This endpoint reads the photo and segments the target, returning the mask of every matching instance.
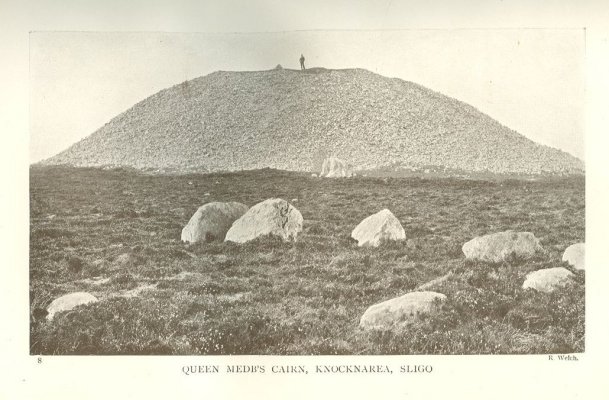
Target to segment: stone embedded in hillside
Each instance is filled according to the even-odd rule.
[[[352,231],[351,237],[358,241],[358,246],[367,246],[378,247],[383,241],[400,240],[405,239],[405,232],[399,220],[388,210],[388,209],[384,209],[379,212],[368,217],[361,221],[359,225]]]
[[[577,243],[567,247],[563,254],[562,260],[567,262],[576,269],[581,270],[585,269],[585,243]]]
[[[351,177],[352,173],[351,169],[347,164],[347,163],[340,159],[335,157],[326,158],[323,162],[321,172],[319,176],[322,177],[334,178],[335,177]]]
[[[227,232],[235,221],[248,211],[248,206],[238,202],[211,202],[202,206],[196,211],[182,231],[181,236],[181,241],[192,243],[203,241],[209,242],[215,240],[223,241]]]
[[[367,329],[389,329],[397,325],[416,319],[417,315],[422,314],[430,314],[436,311],[440,303],[446,300],[445,294],[427,291],[420,292],[414,292],[373,305],[367,309],[360,319],[360,327]]]
[[[548,293],[572,283],[571,277],[572,278],[574,274],[565,268],[559,267],[546,269],[538,270],[528,274],[522,286],[523,289],[531,288],[538,291]]]
[[[75,292],[60,297],[54,300],[47,308],[47,319],[52,320],[55,314],[59,312],[72,310],[74,308],[80,305],[96,302],[99,300],[94,296],[85,292]]]
[[[300,212],[285,200],[276,198],[272,199],[268,199],[250,208],[245,214],[235,221],[226,234],[225,241],[230,241],[238,243],[242,243],[250,241],[258,237],[268,235],[278,236],[285,241],[292,240],[296,240],[298,233],[302,231],[303,218]]]
[[[526,259],[532,256],[537,252],[542,250],[539,240],[530,232],[515,232],[510,230],[508,231],[491,234],[474,238],[463,245],[462,250],[466,258],[490,262],[499,262],[504,261],[513,256]]]

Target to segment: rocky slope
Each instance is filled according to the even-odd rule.
[[[128,166],[140,169],[186,171],[213,171],[267,168],[318,172],[324,157],[336,156],[352,164],[355,170],[369,170],[377,168],[408,169],[431,168],[435,170],[502,173],[509,174],[567,174],[583,172],[583,162],[569,154],[538,144],[511,130],[469,105],[411,82],[384,77],[361,69],[329,70],[318,68],[303,72],[283,69],[252,72],[216,72],[163,90],[145,99],[113,119],[94,133],[41,164],[67,164],[77,166]]]

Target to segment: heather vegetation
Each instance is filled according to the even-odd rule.
[[[450,178],[379,178],[319,179],[306,174],[265,169],[231,173],[164,175],[149,175],[126,169],[105,170],[88,168],[32,167],[30,173],[30,252],[31,354],[470,354],[567,353],[584,351],[584,271],[572,268],[560,259],[567,246],[584,240],[584,177],[525,180],[469,180]],[[200,206],[211,201],[236,201],[250,206],[272,197],[287,199],[303,214],[303,230],[294,243],[266,236],[244,244],[216,242],[188,244],[180,241],[181,230]],[[421,316],[399,328],[383,331],[360,329],[358,320],[370,305],[422,288],[447,295],[437,314]],[[460,247],[472,237],[509,229],[534,233],[545,250],[526,260],[514,258],[498,263],[466,260]],[[349,235],[361,220],[385,208],[389,208],[404,227],[406,239],[372,248],[361,248]],[[534,270],[563,266],[574,273],[574,283],[550,293],[522,289],[524,278]],[[89,292],[100,300],[56,315],[51,321],[46,318],[46,309],[53,299],[70,292]]]

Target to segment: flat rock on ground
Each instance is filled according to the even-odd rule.
[[[538,291],[548,293],[565,286],[572,282],[573,273],[562,267],[557,267],[555,268],[543,269],[532,272],[527,275],[522,287],[524,289],[531,288]]]
[[[248,210],[245,214],[235,221],[226,234],[225,241],[230,241],[238,243],[243,243],[254,239],[261,236],[270,235],[281,237],[285,241],[292,240],[296,240],[298,233],[302,231],[303,218],[300,212],[284,199],[273,198],[275,199],[269,199],[257,204]]]
[[[396,240],[401,240],[405,239],[405,232],[400,222],[387,208],[364,219],[360,223],[352,232],[351,237],[358,241],[358,246],[367,246],[378,247],[383,241]]]
[[[567,262],[576,269],[581,270],[585,269],[585,243],[577,243],[568,247],[563,254],[562,260]]]
[[[420,314],[430,314],[437,310],[438,303],[446,299],[445,294],[427,291],[412,292],[399,297],[382,302],[369,307],[360,319],[360,327],[367,329],[390,329],[395,326],[415,319]]]
[[[508,231],[491,234],[474,238],[463,245],[462,250],[466,258],[490,262],[499,262],[504,261],[513,256],[526,259],[531,257],[537,252],[542,250],[539,240],[530,232],[517,232],[509,230]]]
[[[55,314],[59,312],[66,311],[70,310],[80,305],[88,304],[99,301],[95,296],[85,292],[75,292],[60,297],[54,300],[47,308],[47,319],[52,320]]]
[[[216,240],[223,241],[227,232],[235,221],[248,211],[247,205],[237,202],[211,202],[202,206],[196,211],[182,231],[181,236],[181,241],[192,243],[203,241],[211,241]]]

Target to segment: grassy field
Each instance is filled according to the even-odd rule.
[[[568,265],[560,260],[566,246],[584,240],[584,178],[569,178],[538,181],[472,181],[442,178],[383,178],[320,179],[301,174],[269,170],[203,175],[152,176],[125,170],[76,169],[60,167],[30,168],[31,205],[30,248],[31,354],[452,354],[565,353],[584,351],[584,273],[576,270],[575,284],[548,294],[520,289],[526,274],[537,269]],[[304,215],[304,230],[295,243],[284,243],[268,237],[242,245],[230,243],[182,244],[179,232],[199,206],[209,201],[239,201],[251,206],[273,196],[288,200]],[[448,295],[438,315],[423,317],[399,330],[380,332],[361,330],[357,323],[368,306],[406,293],[449,273],[447,278],[427,288]],[[530,261],[514,260],[496,265],[465,260],[460,246],[475,236],[510,229],[534,232],[546,251]],[[407,240],[372,249],[358,248],[349,234],[364,217],[388,207],[404,225]],[[49,323],[44,310],[54,298],[75,291],[88,291],[102,300],[58,315]]]

